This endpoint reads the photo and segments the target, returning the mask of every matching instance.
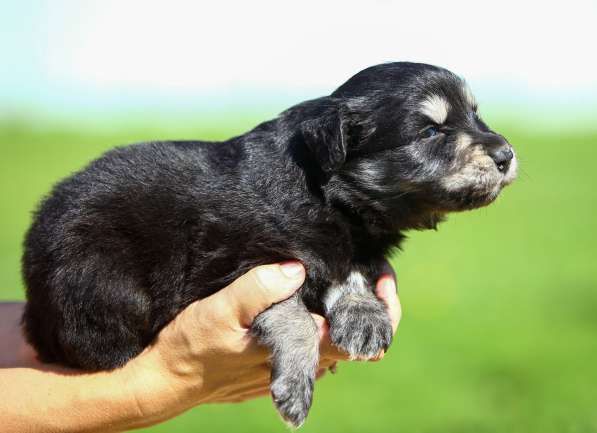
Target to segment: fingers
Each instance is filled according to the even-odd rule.
[[[260,388],[250,391],[242,393],[230,395],[222,398],[214,402],[216,403],[238,403],[270,395],[270,391],[269,384]]]
[[[319,368],[316,374],[316,380],[320,379],[321,378],[326,374],[328,369],[326,368]]]
[[[270,366],[265,364],[262,366],[268,370],[267,380],[261,381],[241,389],[235,390],[230,395],[224,396],[214,401],[219,403],[234,402],[240,402],[270,395],[269,374]],[[322,363],[316,374],[316,380],[320,379],[326,375],[327,371],[335,365],[335,361],[333,364],[329,364]]]
[[[214,308],[225,313],[231,313],[239,324],[244,327],[249,327],[257,315],[275,303],[280,302],[290,297],[302,284],[305,278],[305,269],[300,262],[292,261],[278,264],[260,266],[251,270],[220,291],[210,297]]]
[[[229,395],[223,396],[213,401],[216,403],[234,403],[241,402],[261,397],[270,395],[269,374],[267,375],[268,380],[262,383],[257,383],[253,385],[249,386],[244,389],[236,390]],[[318,380],[325,376],[327,372],[331,367],[326,366],[319,368],[316,374],[316,379]],[[269,372],[269,365],[268,370]]]
[[[380,274],[383,275],[388,275],[392,277],[394,281],[397,281],[397,279],[395,271],[391,265],[388,260],[384,259],[381,264],[380,270]]]
[[[320,336],[320,357],[322,361],[328,360],[332,361],[341,360],[349,360],[349,355],[339,349],[331,343],[329,336],[329,325],[325,318],[316,314],[310,314],[318,327]]]
[[[378,281],[376,287],[376,294],[385,304],[392,323],[393,333],[395,333],[397,329],[401,316],[401,308],[398,296],[397,295],[395,279],[391,275],[385,274]]]
[[[230,394],[217,398],[215,402],[221,403],[232,402],[239,402],[270,395],[270,386],[269,382],[271,366],[268,364],[264,364],[259,367],[267,371],[267,375],[259,374],[259,380],[252,383],[248,383],[246,386],[232,390]],[[331,368],[334,363],[327,363],[322,362],[316,373],[316,379],[319,379],[326,375],[327,371]]]

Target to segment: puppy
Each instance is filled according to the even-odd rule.
[[[352,77],[329,96],[298,104],[249,132],[222,143],[193,141],[152,142],[114,149],[55,186],[51,194],[42,202],[26,237],[23,267],[28,300],[23,319],[26,335],[42,360],[90,370],[112,369],[121,366],[148,346],[157,334],[184,307],[219,290],[254,266],[291,259],[301,260],[307,270],[307,280],[296,295],[258,315],[251,328],[254,335],[272,351],[272,398],[283,418],[296,427],[302,424],[311,406],[319,343],[318,330],[309,312],[323,314],[329,322],[331,342],[354,358],[372,358],[391,344],[392,330],[384,305],[373,293],[373,286],[391,249],[399,246],[406,230],[434,228],[448,212],[468,210],[490,204],[516,176],[517,162],[511,144],[481,121],[473,96],[463,80],[443,68],[417,63],[391,63],[370,67]]]

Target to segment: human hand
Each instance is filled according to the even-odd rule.
[[[155,342],[140,355],[127,364],[132,399],[148,425],[169,418],[199,404],[219,402],[237,402],[268,394],[271,370],[269,363],[269,352],[251,337],[250,326],[256,316],[271,305],[290,297],[303,283],[305,276],[304,268],[297,261],[288,263],[260,266],[250,271],[225,288],[209,297],[191,304],[160,332]],[[326,323],[324,317],[312,315],[320,329],[321,341],[320,376],[339,360],[347,359],[347,355],[335,348],[330,342]],[[395,288],[394,277],[389,271],[380,278],[377,285],[377,295],[386,303],[395,332],[400,316],[400,308]],[[382,352],[377,359],[384,357]]]

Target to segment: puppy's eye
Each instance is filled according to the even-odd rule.
[[[439,128],[436,126],[430,126],[426,128],[421,132],[421,136],[424,138],[430,138],[439,134]]]

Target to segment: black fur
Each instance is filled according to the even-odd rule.
[[[477,117],[476,109],[463,95],[463,81],[443,68],[413,63],[391,63],[371,67],[356,75],[330,95],[297,105],[245,134],[222,143],[181,141],[144,143],[111,150],[81,171],[57,184],[41,205],[26,238],[23,265],[28,300],[23,320],[27,336],[42,360],[92,370],[117,368],[139,353],[176,314],[192,302],[212,294],[255,266],[296,258],[305,264],[308,278],[295,301],[312,311],[332,317],[338,324],[332,331],[339,346],[351,350],[341,341],[361,341],[368,347],[352,351],[370,354],[389,345],[387,318],[378,312],[379,320],[361,329],[354,319],[379,310],[364,293],[362,304],[339,311],[345,301],[327,309],[324,299],[331,285],[341,285],[355,269],[372,288],[389,251],[400,244],[405,230],[433,228],[446,212],[474,208],[491,202],[509,178],[495,167],[490,169],[492,182],[469,175],[459,189],[445,187],[441,182],[473,163],[472,151],[457,150],[458,133],[465,132],[473,141],[468,148],[486,150],[508,144]],[[311,402],[314,366],[290,373],[292,357],[277,361],[274,355],[274,398],[284,417],[296,426],[303,421]],[[432,94],[446,98],[452,108],[445,124],[435,126],[439,133],[428,138],[423,130],[434,122],[420,112],[421,103]],[[275,329],[283,329],[281,319],[271,313],[255,325],[254,333],[273,350],[301,353],[279,342]],[[367,339],[370,333],[379,334],[379,341]],[[297,381],[303,384],[299,390],[290,385]],[[312,326],[304,316],[305,329]]]

